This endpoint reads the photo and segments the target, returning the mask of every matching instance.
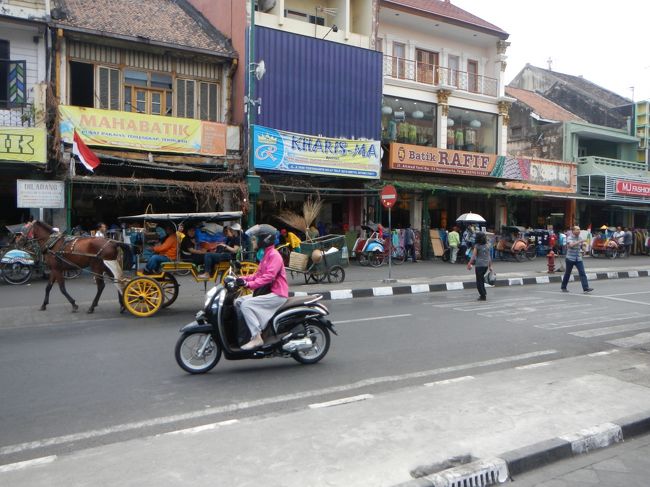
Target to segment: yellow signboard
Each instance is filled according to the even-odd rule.
[[[194,119],[167,117],[127,112],[68,106],[59,106],[61,118],[60,126],[61,136],[64,142],[72,143],[75,129],[86,145],[126,149],[132,149],[153,152],[159,152],[221,156],[226,155],[226,125]]]
[[[45,164],[47,161],[46,128],[0,127],[0,162],[20,162]]]

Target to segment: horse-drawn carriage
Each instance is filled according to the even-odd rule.
[[[179,232],[179,225],[185,225],[239,223],[243,212],[230,212],[155,214],[144,214],[120,217],[120,222],[142,224],[142,253],[136,252],[136,268],[135,275],[125,284],[122,299],[124,308],[135,316],[144,317],[151,316],[161,309],[169,306],[176,300],[179,290],[179,284],[176,275],[191,275],[196,282],[214,282],[225,277],[232,270],[239,276],[253,274],[259,266],[254,262],[243,261],[232,267],[230,261],[219,262],[212,273],[208,269],[209,277],[202,277],[200,270],[196,263],[182,259],[180,251],[180,238],[177,247],[177,256],[176,260],[161,263],[159,272],[153,273],[146,273],[138,268],[140,257],[144,252],[145,234],[148,226],[154,227],[158,225],[172,225],[175,232]]]
[[[175,274],[189,272],[196,282],[213,282],[231,272],[237,275],[246,275],[254,273],[258,266],[253,262],[244,262],[231,266],[231,262],[220,262],[209,278],[201,278],[196,264],[182,260],[180,256],[180,241],[177,246],[177,260],[162,263],[160,271],[152,274],[144,274],[139,268],[139,257],[142,252],[135,252],[136,258],[135,270],[132,275],[129,269],[124,273],[123,267],[130,267],[131,258],[125,260],[125,254],[134,253],[134,247],[130,242],[98,237],[80,237],[64,235],[46,223],[37,220],[27,226],[25,238],[37,244],[51,272],[41,310],[45,310],[49,302],[49,292],[56,281],[62,293],[72,305],[73,312],[79,309],[74,299],[66,292],[64,277],[65,272],[88,268],[97,285],[97,293],[88,311],[92,313],[97,305],[105,286],[103,274],[108,274],[118,289],[121,307],[137,317],[150,317],[163,308],[170,306],[178,296],[179,284]],[[122,222],[137,222],[144,233],[148,223],[155,227],[160,224],[171,225],[177,231],[180,224],[197,223],[213,223],[240,222],[242,212],[214,212],[202,213],[146,214],[121,217]],[[128,266],[122,266],[124,261],[130,262]]]

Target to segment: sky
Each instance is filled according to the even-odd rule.
[[[650,100],[650,58],[647,54],[650,41],[647,35],[647,20],[650,15],[650,5],[644,0],[546,0],[542,1],[524,0],[450,0],[453,4],[499,27],[510,34],[507,55],[506,82],[510,82],[526,63],[548,69],[548,58],[552,59],[552,70],[571,75],[580,76],[602,87],[635,101]]]

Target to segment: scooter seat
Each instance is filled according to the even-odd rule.
[[[275,314],[279,313],[287,309],[313,303],[321,299],[322,299],[322,295],[312,295],[308,296],[296,296],[288,298],[286,302],[277,310]]]

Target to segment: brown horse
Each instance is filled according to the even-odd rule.
[[[49,292],[56,281],[62,293],[72,305],[72,311],[76,312],[78,307],[74,300],[66,291],[65,284],[64,271],[68,270],[88,268],[93,273],[97,287],[97,293],[87,313],[93,313],[105,286],[103,273],[107,272],[113,279],[117,286],[121,304],[123,302],[120,284],[122,277],[122,249],[130,250],[126,244],[112,240],[98,237],[68,237],[58,232],[47,223],[37,220],[31,224],[26,232],[26,238],[36,240],[43,254],[44,261],[50,267],[50,277],[45,293],[45,298],[40,310],[44,311],[49,303]]]

